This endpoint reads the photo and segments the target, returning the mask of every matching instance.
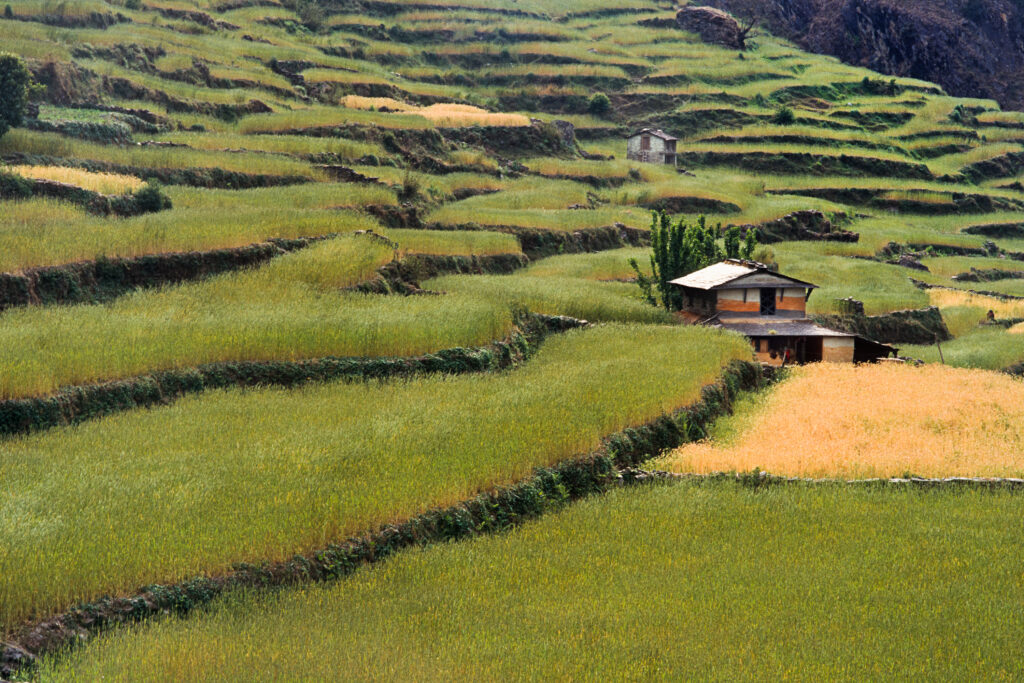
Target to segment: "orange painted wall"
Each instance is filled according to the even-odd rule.
[[[726,290],[718,293],[717,307],[719,311],[738,313],[760,313],[760,289],[749,289],[747,293],[747,302],[742,301],[742,290]],[[790,296],[776,297],[776,308],[781,311],[806,313],[806,300],[801,290],[800,296]]]

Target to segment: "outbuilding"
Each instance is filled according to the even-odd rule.
[[[775,272],[764,264],[746,260],[729,259],[670,282],[683,290],[683,317],[690,322],[716,326],[735,331],[748,337],[759,360],[771,364],[825,362],[871,362],[899,353],[897,349],[857,335],[824,327],[808,318],[805,307],[816,285]]]
[[[627,159],[647,163],[663,164],[676,166],[677,155],[676,146],[678,138],[669,135],[659,129],[649,128],[644,128],[630,135],[627,142]]]

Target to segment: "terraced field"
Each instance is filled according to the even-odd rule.
[[[93,0],[73,3],[8,0],[0,11],[0,50],[21,56],[37,82],[37,110],[0,138],[0,644],[0,678],[169,679],[323,678],[342,670],[367,679],[680,677],[705,668],[706,677],[952,677],[974,670],[1012,679],[1020,673],[1011,645],[1020,610],[998,598],[1021,590],[1006,561],[1020,548],[1019,495],[807,488],[760,490],[718,483],[646,487],[604,495],[504,537],[421,551],[330,586],[266,592],[264,588],[344,576],[403,547],[500,530],[631,479],[627,468],[691,440],[670,462],[679,473],[768,468],[775,474],[1020,476],[1020,459],[991,457],[1022,444],[1016,398],[1024,355],[1024,117],[991,101],[950,97],[932,83],[886,77],[807,52],[757,29],[743,51],[714,45],[676,27],[674,8],[653,0],[359,0]],[[905,356],[964,368],[883,368],[884,377],[804,369],[715,429],[709,423],[762,381],[746,339],[691,326],[643,300],[631,259],[648,275],[652,210],[717,226],[757,226],[762,241],[755,256],[816,285],[808,311],[884,331]],[[921,403],[902,424],[928,442],[916,459],[900,452],[897,426],[881,422],[804,457],[759,457],[779,426],[770,409],[791,390],[822,409],[789,413],[794,440],[864,406],[829,400],[829,391],[878,393],[902,385],[886,409]],[[625,134],[646,126],[678,136],[679,169],[627,160]],[[932,308],[941,333],[909,333],[893,313]],[[62,649],[107,625],[153,618],[70,654]],[[781,539],[769,564],[734,564],[735,557],[757,557],[765,536]],[[903,534],[883,551],[864,528]],[[814,591],[847,607],[831,622]],[[927,614],[917,599],[929,589],[941,599]],[[798,581],[777,579],[810,555]],[[967,631],[959,653],[934,651]],[[849,296],[863,303],[865,314],[850,322]],[[901,600],[855,586],[893,586]],[[982,426],[990,438],[947,439]],[[910,545],[922,543],[929,562],[917,565]],[[848,659],[821,649],[838,638]],[[900,628],[899,648],[882,634]]]

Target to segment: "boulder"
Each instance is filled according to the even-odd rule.
[[[787,215],[778,219],[757,225],[738,225],[744,237],[750,229],[756,229],[758,240],[761,244],[771,244],[784,241],[829,241],[853,243],[859,241],[859,233],[843,230],[836,226],[823,212],[816,210],[802,210]]]
[[[915,256],[911,254],[902,254],[896,263],[897,265],[908,268],[925,272],[930,272],[927,266],[926,266]]]
[[[721,10],[709,7],[693,7],[687,6],[679,10],[676,17],[676,24],[680,29],[698,34],[703,41],[724,46],[728,48],[741,50],[745,48],[745,41],[746,33],[735,19],[729,14]]]

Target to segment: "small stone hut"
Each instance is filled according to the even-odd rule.
[[[627,142],[627,159],[647,163],[665,164],[675,166],[677,158],[676,145],[678,138],[669,135],[659,129],[645,128],[630,135]]]
[[[899,353],[897,349],[854,334],[828,329],[810,320],[806,313],[806,303],[817,286],[773,271],[766,265],[751,261],[729,259],[670,282],[682,289],[684,296],[683,317],[690,322],[721,327],[748,336],[759,361],[780,366],[789,353],[789,363],[834,362],[872,362]]]

